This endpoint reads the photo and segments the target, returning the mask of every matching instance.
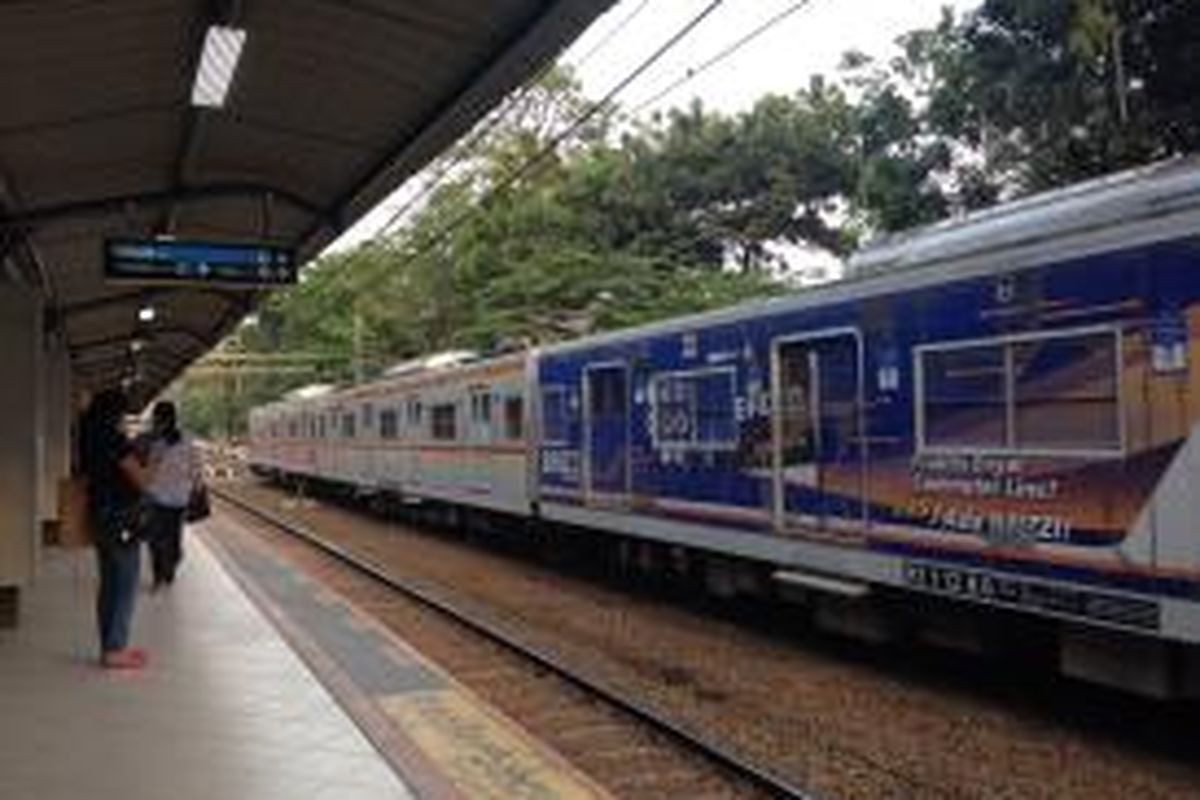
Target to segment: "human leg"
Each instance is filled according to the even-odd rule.
[[[168,522],[167,516],[170,510],[156,505],[151,508],[148,516],[146,530],[146,539],[151,558],[153,581],[156,587],[168,582],[171,562]]]
[[[182,549],[182,541],[184,509],[170,509],[164,525],[168,564],[167,583],[172,583],[183,556]]]
[[[140,557],[140,550],[136,544],[123,544],[106,543],[97,546],[99,581],[97,597],[97,614],[101,652],[101,663],[107,668],[137,669],[144,665],[146,658],[144,653],[127,647],[131,619],[136,595]]]
[[[99,642],[102,654],[118,648],[114,644],[112,624],[116,578],[110,547],[103,545],[96,546],[98,574],[98,584],[96,600],[96,612]]]
[[[116,589],[113,612],[113,640],[123,650],[130,639],[130,629],[133,619],[133,608],[138,598],[138,576],[142,567],[142,552],[135,544],[117,548],[116,563]]]

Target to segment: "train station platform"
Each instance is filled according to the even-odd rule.
[[[185,563],[176,585],[166,592],[149,594],[145,574],[135,620],[134,643],[149,650],[152,662],[141,672],[105,671],[96,666],[92,608],[95,584],[92,551],[47,549],[23,608],[23,624],[0,635],[0,798],[51,800],[86,797],[92,800],[224,799],[473,800],[581,800],[607,797],[593,783],[390,633],[247,535],[237,519],[218,513],[208,523],[189,529]]]
[[[151,665],[139,672],[105,671],[96,666],[93,623],[94,557],[90,550],[45,550],[39,574],[26,598],[23,625],[0,634],[0,797],[16,800],[141,800],[205,798],[408,800],[415,796],[215,559],[203,536],[191,536],[185,573],[168,593],[140,593],[133,640],[150,651]]]

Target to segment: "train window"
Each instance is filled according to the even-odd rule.
[[[520,439],[523,435],[523,421],[524,417],[523,398],[519,396],[509,396],[504,403],[504,435],[506,439]]]
[[[700,449],[723,449],[735,445],[737,438],[735,415],[735,373],[731,368],[660,374],[652,379],[651,397],[652,409],[652,429],[656,445]]]
[[[380,411],[379,416],[379,421],[380,437],[384,439],[395,439],[398,435],[398,415],[396,411],[392,409],[385,409]]]
[[[433,439],[443,441],[453,440],[457,438],[457,420],[456,407],[453,403],[433,405],[431,411],[431,433]]]
[[[423,407],[421,400],[416,396],[410,396],[406,402],[406,407],[407,423],[409,427],[417,429],[422,425]]]
[[[317,419],[317,434],[318,438],[325,438],[327,434],[326,419],[324,414],[320,414]]]
[[[1018,343],[1013,348],[1015,444],[1019,447],[1082,450],[1104,450],[1120,448],[1120,431],[1116,337],[1107,332]]]
[[[487,387],[475,387],[471,389],[470,400],[470,418],[472,422],[485,423],[490,423],[492,414],[492,397],[490,391]]]
[[[588,384],[590,399],[590,412],[593,417],[614,416],[621,416],[625,414],[628,401],[626,394],[626,373],[620,369],[599,369],[589,374]]]
[[[1119,338],[1115,330],[1094,330],[1015,337],[979,345],[932,347],[919,350],[919,410],[920,446],[931,448],[974,448],[1016,453],[1062,453],[1121,450]]]
[[[563,444],[569,441],[570,433],[571,411],[566,388],[562,386],[545,386],[542,391],[542,423],[544,444]]]
[[[342,436],[345,438],[354,438],[356,435],[356,415],[353,413],[346,413],[342,415]]]
[[[925,420],[925,444],[935,447],[1004,447],[1009,439],[1007,405],[1006,373],[1007,347],[1001,344],[929,351],[923,354],[921,370]]]
[[[366,403],[361,407],[362,425],[363,429],[371,429],[374,425],[375,410],[373,403]]]
[[[298,437],[298,430],[297,421],[293,418],[288,421],[287,425],[288,437],[293,439]]]

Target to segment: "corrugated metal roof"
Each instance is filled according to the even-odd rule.
[[[68,339],[81,386],[114,384],[128,368],[128,338],[144,336],[142,399],[146,399],[228,331],[258,298],[235,291],[153,289],[144,293],[102,282],[100,245],[106,236],[145,236],[166,231],[181,238],[265,240],[297,247],[302,260],[314,256],[339,233],[466,131],[482,114],[569,43],[613,0],[124,0],[10,0],[0,5],[0,254],[7,240],[21,239],[9,253],[41,263],[52,299],[54,324]],[[189,95],[205,32],[215,22],[247,29],[247,43],[225,109],[193,109]],[[160,312],[154,324],[138,332],[136,309],[149,297]]]

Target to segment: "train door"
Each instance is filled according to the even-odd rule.
[[[861,340],[856,330],[839,330],[776,340],[772,355],[774,506],[776,528],[781,531],[834,531],[858,533],[865,521],[864,490],[866,466],[862,444],[862,363]]]
[[[629,464],[629,373],[624,363],[589,366],[585,369],[583,387],[584,421],[584,493],[589,503],[602,503],[623,502],[629,490],[630,473]]]
[[[469,483],[474,489],[485,490],[490,493],[494,491],[494,462],[495,456],[492,447],[494,439],[493,410],[493,393],[490,385],[476,385],[469,388],[470,404],[469,413],[468,440],[469,448],[463,452],[464,460],[462,470],[463,479]]]

